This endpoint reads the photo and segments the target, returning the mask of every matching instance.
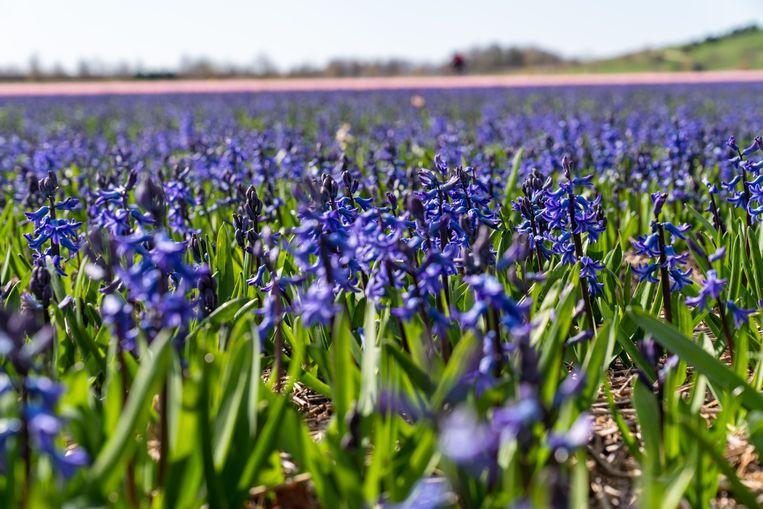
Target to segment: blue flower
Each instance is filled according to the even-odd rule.
[[[651,194],[651,198],[653,203],[653,212],[655,217],[659,217],[659,216],[667,198],[667,194],[663,192],[656,192]]]
[[[675,237],[673,238],[679,238],[686,241],[685,233],[692,228],[687,224],[679,225],[681,226],[676,226],[669,222],[663,222],[663,227]]]
[[[676,226],[668,222],[652,221],[652,227],[653,233],[647,236],[643,235],[634,240],[632,244],[637,255],[655,259],[649,263],[632,266],[633,273],[638,276],[640,281],[648,281],[652,283],[658,283],[656,273],[661,265],[657,262],[664,254],[665,263],[663,268],[667,270],[671,291],[680,291],[687,286],[692,285],[694,281],[690,280],[691,269],[681,270],[682,266],[686,264],[688,257],[688,252],[677,254],[672,244],[665,244],[663,253],[661,252],[660,241],[661,229],[663,228],[672,234],[672,242],[677,238],[686,239],[685,232],[689,230],[689,225]]]
[[[104,322],[112,326],[117,337],[119,338],[121,346],[125,351],[135,351],[137,346],[136,341],[138,334],[132,314],[133,310],[132,305],[128,303],[118,296],[113,294],[105,295],[100,307]]]
[[[526,429],[542,418],[543,412],[540,404],[535,397],[526,397],[518,400],[518,401],[505,406],[494,411],[491,420],[491,428],[500,439],[503,444],[517,438],[521,430]]]
[[[302,296],[301,307],[301,315],[307,328],[315,324],[328,325],[334,316],[339,310],[339,306],[334,303],[334,294],[332,288],[322,279],[318,279],[309,287],[306,293]]]
[[[52,458],[54,467],[64,478],[69,479],[80,469],[90,464],[90,456],[80,447],[75,447],[67,450],[65,452],[55,451]]]
[[[154,246],[150,252],[151,260],[155,266],[165,274],[171,274],[175,273],[190,280],[194,280],[198,273],[184,262],[184,257],[188,242],[176,242],[171,239],[163,232],[160,232],[155,235],[153,240]]]
[[[672,291],[681,291],[687,286],[693,285],[693,282],[689,276],[693,270],[690,268],[683,271],[678,268],[673,268],[669,270],[669,275],[672,282],[670,289]]]
[[[578,449],[584,446],[588,443],[592,429],[592,418],[586,413],[579,416],[567,432],[553,432],[548,435],[548,445],[551,450],[562,451],[568,455]]]
[[[760,136],[756,136],[751,144],[742,151],[742,155],[748,156],[760,150],[763,150],[763,138]],[[737,148],[738,151],[738,147]]]
[[[739,152],[740,150],[738,145],[734,136],[730,136],[726,141],[726,145],[730,148],[735,152]]]
[[[481,422],[471,409],[463,406],[455,410],[442,422],[439,440],[440,449],[444,455],[456,464],[467,467],[481,469],[489,465],[492,460],[492,456],[498,448],[498,437],[487,423]]]
[[[641,256],[646,256],[650,258],[654,258],[659,257],[660,253],[659,248],[659,241],[657,232],[647,236],[645,235],[638,236],[636,240],[631,242],[635,250],[635,254]]]
[[[756,311],[753,309],[745,309],[738,307],[733,301],[729,300],[726,303],[728,309],[731,313],[734,321],[735,327],[739,328],[743,324],[749,323],[749,315],[753,314]]]
[[[708,300],[711,299],[714,301],[718,299],[727,282],[727,279],[717,279],[717,270],[711,269],[708,272],[706,277],[701,286],[699,293],[696,297],[691,297],[686,299],[686,304],[693,307],[698,306],[700,310],[706,310],[708,305]]]
[[[571,398],[573,398],[581,393],[584,388],[587,381],[587,378],[584,372],[580,371],[576,371],[569,374],[562,383],[561,383],[554,396],[553,404],[557,407],[568,401]]]
[[[519,304],[506,294],[504,287],[495,277],[488,274],[466,276],[464,280],[473,289],[475,296],[475,303],[473,309],[460,317],[468,319],[466,325],[475,325],[478,317],[491,308],[496,310],[501,315],[501,323],[510,330],[524,326],[526,314],[529,309],[529,302]]]
[[[37,210],[33,212],[25,212],[25,216],[34,223],[36,227],[39,227],[44,219],[48,216],[49,210],[50,210],[48,206],[42,206]]]
[[[597,278],[597,273],[602,271],[605,267],[602,262],[594,260],[587,256],[581,256],[581,263],[580,276],[586,279],[589,284],[593,297],[601,294],[603,290],[603,283],[599,282]]]
[[[449,507],[455,503],[456,498],[447,480],[443,478],[435,477],[430,477],[419,480],[414,486],[405,501],[397,504],[382,504],[379,509],[435,509]]]
[[[725,246],[723,246],[718,249],[712,254],[709,257],[710,262],[714,262],[719,260],[723,258],[725,256],[726,250]]]
[[[659,265],[656,263],[648,263],[635,266],[632,266],[633,273],[637,275],[640,281],[647,281],[653,283],[658,283],[658,280],[655,275],[659,268]]]
[[[50,458],[54,469],[58,474],[67,479],[74,475],[78,469],[89,464],[89,457],[85,451],[78,447],[70,447],[67,452],[61,452],[57,443],[63,430],[64,422],[55,409],[64,390],[62,386],[45,377],[41,377],[30,375],[22,380],[28,396],[23,402],[21,410],[31,442],[39,452]],[[4,450],[5,443],[9,437],[16,435],[21,431],[21,425],[17,419],[0,422],[0,451]]]

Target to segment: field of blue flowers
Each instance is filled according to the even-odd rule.
[[[757,506],[763,499],[763,316],[763,139],[763,85],[732,85],[472,90],[76,97],[2,99],[0,112],[0,507],[334,508],[705,507]]]

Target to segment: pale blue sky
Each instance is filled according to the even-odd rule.
[[[440,61],[456,50],[489,43],[537,45],[571,56],[594,57],[611,55],[634,49],[685,41],[752,22],[763,24],[763,0],[411,0],[283,0],[275,1],[253,0],[0,0],[0,67],[26,65],[33,54],[47,67],[56,62],[73,69],[81,58],[110,63],[122,61],[150,68],[173,66],[184,56],[206,56],[215,60],[249,65],[259,54],[267,54],[281,69],[303,63],[321,64],[333,56],[374,57],[402,56],[416,61]]]

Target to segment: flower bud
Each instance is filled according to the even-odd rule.
[[[53,198],[58,187],[58,183],[56,175],[53,171],[49,171],[48,176],[44,178],[39,181],[39,188],[41,192],[45,197],[49,198]]]
[[[155,183],[151,177],[146,175],[142,178],[135,191],[135,198],[138,205],[146,211],[150,213],[160,222],[163,220],[165,213],[165,194],[163,188]]]
[[[51,277],[45,265],[44,259],[41,258],[36,262],[32,272],[30,283],[30,290],[35,297],[40,303],[44,309],[47,309],[50,303],[52,296]]]

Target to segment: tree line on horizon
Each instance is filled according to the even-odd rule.
[[[266,55],[257,56],[249,65],[222,63],[205,57],[193,58],[183,57],[175,68],[148,68],[138,64],[121,63],[110,65],[95,61],[82,60],[73,71],[56,64],[44,67],[37,56],[32,56],[26,68],[0,67],[0,81],[55,81],[78,80],[143,80],[176,79],[284,78],[416,76],[439,75],[452,73],[491,74],[527,69],[542,70],[572,67],[585,62],[577,58],[566,58],[553,51],[534,46],[505,46],[496,43],[452,53],[449,58],[437,63],[423,63],[397,57],[372,59],[350,58],[334,58],[321,65],[306,63],[281,71]],[[683,45],[678,49],[689,50],[703,44],[717,43],[726,38],[762,30],[755,23],[718,35],[711,35]]]

